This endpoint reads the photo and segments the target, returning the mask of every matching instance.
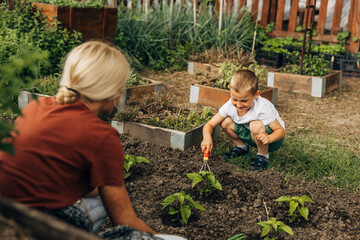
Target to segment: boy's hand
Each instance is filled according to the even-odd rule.
[[[257,140],[261,141],[262,143],[262,144],[266,145],[271,143],[268,135],[266,134],[260,134],[256,136]]]
[[[210,140],[206,139],[204,139],[201,144],[201,149],[203,153],[205,150],[209,152],[210,153],[213,147],[213,143],[211,139]]]

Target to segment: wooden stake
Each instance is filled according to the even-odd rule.
[[[193,13],[194,27],[194,34],[196,31],[196,11],[197,5],[196,7],[197,0],[193,0]]]
[[[172,34],[172,20],[173,4],[173,0],[170,0],[170,24],[169,35],[169,39],[170,49],[172,45],[172,40],[171,36]]]
[[[223,0],[220,0],[219,16],[219,21],[218,32],[218,36],[220,36],[221,32],[222,25],[222,21],[223,5]]]

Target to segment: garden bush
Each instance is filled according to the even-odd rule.
[[[76,32],[71,33],[62,27],[58,22],[54,23],[50,26],[46,19],[42,17],[39,11],[32,8],[29,2],[21,1],[16,3],[14,10],[9,10],[4,4],[0,5],[0,64],[10,62],[13,57],[21,57],[25,49],[40,50],[48,51],[50,64],[46,66],[41,66],[41,74],[44,75],[59,73],[61,68],[61,61],[70,50],[82,42],[80,33]]]

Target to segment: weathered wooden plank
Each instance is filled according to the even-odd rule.
[[[353,17],[351,27],[351,35],[349,40],[350,44],[349,50],[353,53],[359,52],[360,43],[359,42],[360,40],[353,42],[351,38],[356,37],[360,38],[360,15],[359,17],[360,11],[360,2],[359,0],[355,0],[354,5],[353,13]]]
[[[333,21],[332,25],[331,32],[332,35],[336,35],[338,33],[340,24],[342,8],[343,6],[343,0],[336,0],[336,2],[334,10]]]
[[[278,30],[282,30],[282,28],[283,20],[284,16],[285,0],[280,0],[278,1],[278,5],[276,19],[275,29]]]
[[[328,0],[321,0],[320,8],[318,17],[317,26],[317,33],[319,34],[323,34],[324,32],[325,27],[326,17],[327,10]]]
[[[292,3],[290,13],[289,22],[288,31],[291,32],[295,32],[296,26],[297,17],[299,2],[299,0],[293,0]]]
[[[269,22],[268,23],[269,18],[270,6],[270,0],[263,0],[262,10],[260,22],[260,25],[265,28]]]
[[[305,76],[290,74],[275,73],[274,86],[277,87],[281,91],[293,92],[307,94],[311,94],[312,78],[311,76]]]
[[[270,33],[269,34],[270,36],[279,37],[290,37],[298,39],[298,38],[303,37],[304,34],[303,33],[295,32],[282,31],[276,30],[274,30]],[[339,43],[339,40],[337,40],[335,35],[330,35],[318,34],[317,36],[313,36],[312,39],[312,40],[321,42],[322,41],[334,43]]]
[[[55,240],[67,240],[71,239],[76,240],[100,240],[96,236],[89,233],[83,230],[79,229],[67,224],[37,210],[29,208],[19,203],[13,202],[9,200],[4,198],[0,198],[0,214],[7,218],[15,220],[18,224],[29,232],[34,239],[41,240],[46,240],[50,239]]]
[[[259,0],[252,0],[251,9],[251,17],[254,22],[257,20],[258,8],[258,6]]]

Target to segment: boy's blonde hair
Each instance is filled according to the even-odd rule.
[[[122,95],[129,76],[130,68],[128,61],[120,51],[113,47],[105,43],[96,41],[89,41],[74,48],[68,55],[64,65],[62,77],[60,83],[61,88],[60,88],[56,97],[57,102],[61,104],[70,104],[76,102],[81,97],[91,101],[99,101],[111,99],[114,99]]]
[[[231,79],[231,81],[228,88],[237,92],[249,92],[255,95],[258,90],[258,80],[255,74],[255,73],[250,70],[237,70],[239,71],[235,72]]]

